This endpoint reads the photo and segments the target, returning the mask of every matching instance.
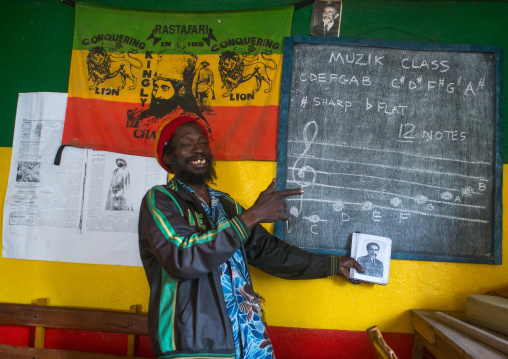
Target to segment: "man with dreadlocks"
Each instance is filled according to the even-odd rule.
[[[254,292],[248,265],[253,265],[270,274],[287,279],[309,279],[340,275],[349,278],[350,269],[354,268],[362,274],[362,268],[353,258],[311,253],[289,245],[273,236],[259,224],[289,219],[284,198],[303,194],[301,189],[276,190],[277,183],[274,179],[266,190],[261,193],[253,206],[245,210],[227,194],[211,188],[206,184],[216,177],[208,134],[201,124],[193,118],[184,116],[166,122],[160,127],[156,140],[156,157],[160,165],[175,177],[163,186],[155,186],[147,192],[141,204],[139,224],[139,238],[140,254],[150,287],[148,320],[150,341],[154,351],[159,358],[189,358],[274,359],[272,346],[261,316],[261,297]]]

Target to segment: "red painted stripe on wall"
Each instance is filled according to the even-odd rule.
[[[4,344],[16,346],[20,346],[24,347],[29,346],[32,341],[33,344],[33,335],[31,336],[30,329],[32,329],[28,327],[16,326],[0,326],[0,344]]]
[[[276,359],[375,359],[376,355],[368,338],[366,332],[339,330],[307,329],[301,328],[276,327],[268,327],[267,329],[273,345]],[[413,335],[405,333],[382,333],[383,337],[387,343],[397,355],[399,359],[411,359]]]
[[[55,329],[49,328],[45,330],[45,336],[44,347],[48,349],[73,350],[78,351],[117,355],[127,355],[127,335],[123,334],[77,330]],[[35,332],[35,327],[0,326],[0,344],[27,347],[33,347]],[[137,338],[136,347],[136,355],[144,357],[155,357],[151,348],[149,340],[147,336],[141,336]]]
[[[277,359],[375,359],[376,357],[368,338],[366,332],[337,330],[330,330],[278,327],[269,326],[268,330]],[[47,329],[45,337],[45,348],[85,351],[121,355],[125,355],[127,336],[119,334],[73,330]],[[405,333],[383,333],[383,337],[400,359],[410,359],[411,355],[413,335]],[[27,346],[30,342],[29,328],[24,328],[9,326],[0,326],[0,344]],[[143,336],[138,338],[137,355],[147,357],[154,357],[147,337]],[[426,355],[427,359],[433,357]]]

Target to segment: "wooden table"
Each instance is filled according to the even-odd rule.
[[[412,325],[415,332],[412,353],[412,359],[421,359],[423,355],[423,350],[424,346],[428,350],[438,359],[472,358],[477,359],[487,359],[508,358],[508,355],[489,346],[440,321],[436,311],[426,310],[411,310]],[[443,312],[461,321],[465,321],[465,312]],[[505,336],[489,331],[489,333],[494,334],[506,340]]]

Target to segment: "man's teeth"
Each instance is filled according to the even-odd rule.
[[[206,160],[204,159],[201,160],[191,161],[192,164],[197,165],[201,165],[205,164]]]

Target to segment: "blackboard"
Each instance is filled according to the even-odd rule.
[[[502,53],[500,49],[488,46],[388,42],[340,38],[293,37],[285,39],[280,109],[277,175],[279,188],[304,188],[303,196],[287,198],[290,221],[275,224],[275,234],[289,243],[315,252],[348,255],[350,248],[349,239],[354,231],[392,238],[392,258],[402,259],[501,264],[502,119],[501,115]]]

